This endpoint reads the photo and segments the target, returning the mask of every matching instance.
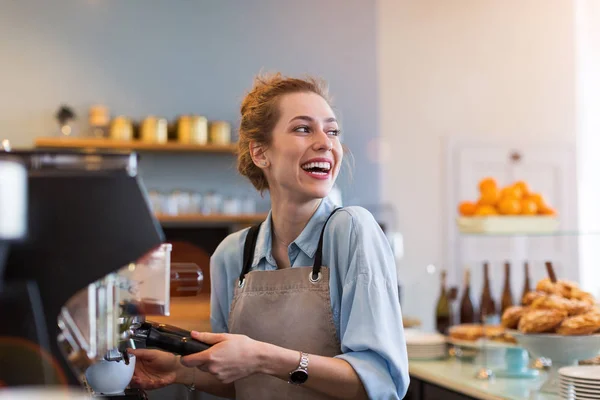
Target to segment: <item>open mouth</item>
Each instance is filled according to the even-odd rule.
[[[330,174],[331,170],[331,162],[326,162],[320,161],[322,162],[311,162],[301,165],[301,168],[305,171],[310,175],[314,177],[322,178],[326,178]]]

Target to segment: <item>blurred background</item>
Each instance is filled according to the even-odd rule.
[[[499,297],[505,284],[505,261],[514,266],[510,279],[514,293],[521,293],[524,283],[523,264],[528,262],[533,282],[545,276],[544,262],[551,260],[560,276],[580,282],[586,290],[600,296],[600,270],[597,266],[598,245],[592,237],[600,222],[599,139],[600,106],[600,2],[589,0],[564,1],[516,0],[397,0],[209,1],[22,0],[4,2],[0,16],[0,89],[0,139],[7,139],[13,148],[102,147],[98,139],[124,138],[139,142],[145,125],[155,127],[166,121],[170,146],[123,146],[141,152],[140,172],[169,241],[173,243],[173,259],[199,263],[205,275],[204,292],[209,292],[208,257],[225,234],[262,219],[269,205],[236,171],[234,153],[240,101],[257,73],[279,71],[288,76],[317,75],[327,80],[342,124],[343,140],[353,154],[354,166],[340,175],[336,194],[345,205],[361,205],[372,211],[386,232],[396,255],[403,313],[433,329],[442,269],[448,272],[447,285],[462,290],[464,271],[470,269],[474,303],[479,300],[483,279],[482,262],[489,261],[493,295]],[[463,237],[455,225],[461,203],[479,200],[479,183],[489,176],[502,188],[522,180],[552,211],[547,213],[559,220],[559,232],[542,237],[517,236]],[[207,137],[181,144],[177,137],[184,116],[203,116],[208,127]],[[194,309],[174,321],[185,324],[195,318],[207,322],[207,312]]]

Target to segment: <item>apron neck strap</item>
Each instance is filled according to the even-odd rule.
[[[239,277],[239,283],[242,284],[245,276],[251,269],[258,235],[262,223],[260,223],[251,227],[248,232],[245,241],[243,257],[243,267]],[[326,220],[321,232],[314,260],[312,275],[313,279],[317,279],[319,273],[322,265],[322,252],[325,229],[329,220],[336,212],[343,207],[336,207],[331,213]]]
[[[253,261],[255,248],[260,227],[262,223],[253,226],[249,229],[245,241],[243,257],[243,266],[242,271],[239,278],[239,283],[242,283],[246,274],[250,271]]]
[[[313,279],[317,279],[319,273],[322,265],[322,253],[324,236],[326,227],[329,220],[336,212],[343,207],[336,207],[331,213],[326,220],[321,232],[317,249],[315,255],[312,275]]]

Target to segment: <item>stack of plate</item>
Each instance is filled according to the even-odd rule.
[[[564,367],[559,369],[560,381],[560,394],[563,399],[574,400],[579,400],[600,399],[600,366],[573,366],[569,367]]]
[[[442,335],[434,333],[429,333],[417,330],[407,329],[405,333],[408,355],[408,359],[419,360],[432,360],[444,358],[447,356],[447,351],[446,338]]]

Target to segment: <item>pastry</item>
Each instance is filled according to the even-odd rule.
[[[492,338],[503,335],[505,333],[506,329],[506,328],[501,325],[494,325],[492,326],[485,326],[484,329],[484,335],[488,338]]]
[[[568,297],[572,300],[576,300],[583,301],[592,305],[596,304],[595,303],[595,300],[593,295],[587,292],[583,291],[579,289],[571,290],[570,297]]]
[[[521,318],[524,312],[525,308],[521,306],[513,306],[506,309],[502,316],[502,320],[501,322],[504,327],[508,329],[516,329]]]
[[[544,279],[540,280],[536,286],[536,290],[544,292],[550,294],[555,294],[567,298],[571,298],[571,293],[577,291],[581,291],[577,283],[575,282],[564,280],[559,280],[553,284],[549,278]]]
[[[574,282],[565,280],[558,280],[558,281],[555,285],[556,293],[566,298],[571,298],[571,293],[577,291],[581,291],[579,288],[578,284]]]
[[[484,333],[482,325],[474,324],[464,324],[460,325],[454,326],[449,329],[449,336],[454,339],[460,340],[471,341],[475,341],[483,337]]]
[[[596,357],[586,360],[582,360],[577,363],[580,365],[600,365],[600,356],[596,356]]]
[[[587,313],[593,310],[594,306],[588,302],[581,300],[568,300],[567,307],[568,312],[570,316],[574,316]]]
[[[569,307],[569,300],[564,298],[557,295],[545,295],[547,296],[537,298],[531,303],[530,307],[533,309],[550,309],[563,311],[568,313]]]
[[[537,283],[536,287],[536,291],[543,292],[549,294],[558,294],[559,292],[555,283],[551,283],[553,282],[548,278],[544,278]]]
[[[510,334],[506,332],[502,334],[491,338],[492,341],[505,343],[516,344],[517,340],[511,335]]]
[[[568,315],[567,311],[558,309],[533,309],[524,314],[519,321],[518,328],[522,333],[545,333],[554,331],[557,326],[559,326]]]
[[[544,292],[540,291],[532,291],[530,292],[529,292],[523,297],[522,302],[524,306],[530,306],[532,302],[538,298],[542,297],[546,297],[548,295]]]
[[[588,335],[600,330],[600,314],[593,312],[589,312],[581,315],[574,316],[564,319],[557,329],[557,333],[563,335]]]

